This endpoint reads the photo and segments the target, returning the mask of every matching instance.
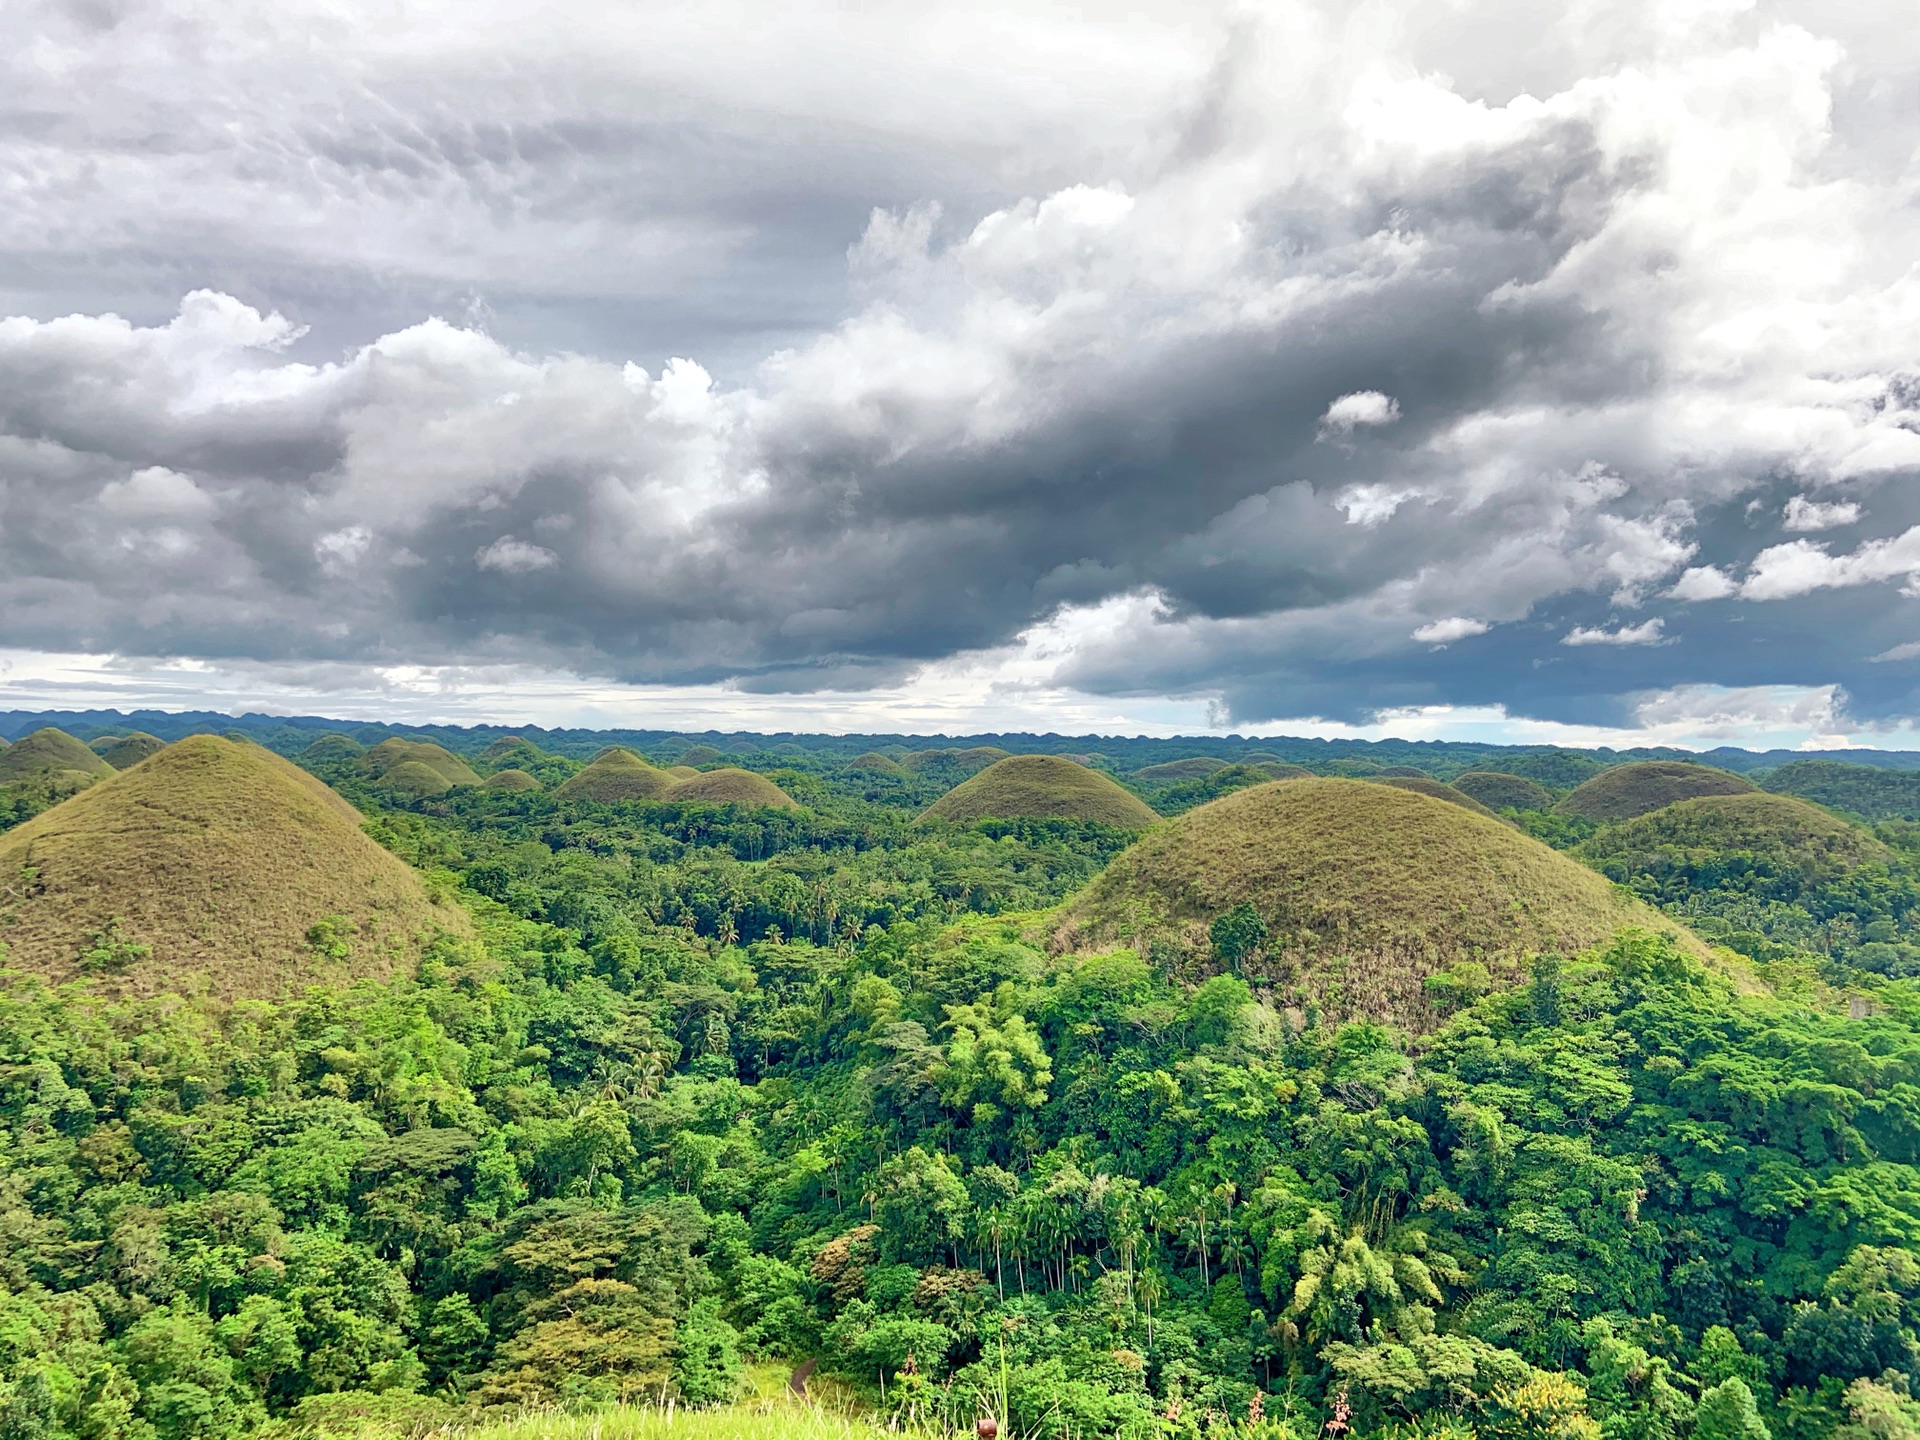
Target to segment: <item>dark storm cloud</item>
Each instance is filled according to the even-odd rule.
[[[1130,621],[1070,646],[1052,681],[1103,694],[1216,694],[1236,721],[1483,703],[1542,718],[1625,724],[1690,687],[1841,687],[1867,722],[1914,714],[1920,634],[1916,421],[1910,216],[1886,202],[1896,182],[1828,128],[1839,51],[1769,15],[1680,23],[1655,7],[1632,53],[1608,53],[1539,92],[1472,101],[1384,39],[1312,10],[1171,27],[1187,48],[1109,55],[1157,82],[1060,103],[1005,83],[970,96],[898,33],[901,75],[850,70],[845,97],[775,64],[767,91],[685,29],[650,50],[494,55],[434,42],[408,50],[339,37],[339,68],[297,74],[279,36],[235,58],[218,30],[39,21],[59,43],[19,71],[4,156],[29,200],[0,231],[19,273],[81,284],[72,256],[126,257],[150,228],[161,252],[117,271],[134,290],[206,275],[174,315],[0,322],[0,643],[134,653],[378,663],[528,663],[638,681],[733,681],[760,692],[863,688],[1131,595]],[[342,348],[344,319],[466,293],[475,307]],[[628,317],[725,363],[625,363]],[[153,83],[155,55],[210,80],[199,108]],[[97,117],[59,100],[58,66],[101,86]],[[861,38],[839,33],[821,53],[858,54]]]

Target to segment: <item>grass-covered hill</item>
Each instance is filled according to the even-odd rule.
[[[494,771],[485,782],[486,788],[496,791],[536,791],[542,788],[541,782],[534,776],[523,770],[514,767]]]
[[[1240,791],[1171,820],[1118,857],[1063,914],[1057,941],[1075,951],[1121,942],[1154,952],[1189,974],[1229,968],[1219,951],[1231,941],[1246,972],[1274,981],[1293,1001],[1317,1003],[1333,1014],[1391,1019],[1417,1029],[1434,1023],[1424,982],[1464,960],[1482,965],[1491,984],[1514,984],[1531,958],[1544,951],[1574,951],[1597,943],[1626,925],[1662,926],[1654,910],[1621,896],[1604,877],[1494,818],[1380,782],[1316,779],[1279,782]],[[1242,907],[1258,939],[1216,930],[1216,923]]]
[[[63,731],[48,727],[27,735],[0,753],[0,784],[11,784],[35,779],[72,777],[75,783],[86,783],[112,775],[115,769],[85,744]]]
[[[0,907],[0,935],[15,966],[61,981],[92,975],[113,990],[134,994],[206,989],[223,996],[275,996],[319,980],[390,974],[411,964],[434,932],[467,929],[463,911],[432,902],[416,873],[362,832],[360,814],[312,776],[258,746],[203,735],[177,743],[0,836],[0,874],[6,887]]]
[[[1544,786],[1526,777],[1493,771],[1468,771],[1455,776],[1451,783],[1456,789],[1492,810],[1545,810],[1553,804],[1553,794]]]
[[[630,749],[616,746],[607,748],[576,774],[557,787],[555,794],[564,799],[581,799],[604,803],[654,800],[662,797],[674,782],[673,778]]]
[[[127,735],[96,740],[91,747],[115,770],[125,770],[163,749],[166,742],[155,736],[142,732],[135,732]]]
[[[1423,775],[1412,776],[1383,774],[1375,782],[1441,800],[1493,818],[1493,811],[1484,804],[1451,785]]]
[[[661,797],[671,803],[718,805],[786,809],[797,808],[797,802],[767,777],[736,767],[720,767],[678,779]]]
[[[926,810],[925,817],[965,823],[986,819],[1042,818],[1086,821],[1127,829],[1143,829],[1159,821],[1156,812],[1105,774],[1057,756],[1019,756],[1000,759],[944,795]]]
[[[439,744],[396,737],[377,743],[361,757],[360,764],[368,774],[397,788],[415,793],[434,793],[456,786],[481,784],[481,776],[464,760]],[[422,768],[438,776],[445,783],[437,790],[427,787],[416,770],[408,770],[396,780],[394,772],[410,766]]]
[[[1227,766],[1228,762],[1217,757],[1195,756],[1148,766],[1134,772],[1133,778],[1144,783],[1152,784],[1165,782],[1201,779]]]
[[[1562,797],[1556,808],[1562,814],[1600,823],[1611,823],[1644,814],[1681,800],[1703,796],[1751,793],[1758,788],[1751,782],[1731,772],[1689,762],[1649,761],[1621,765],[1603,771]]]
[[[1920,772],[1902,771],[1824,760],[1798,760],[1778,767],[1763,777],[1766,790],[1795,796],[1872,820],[1895,818],[1912,821],[1920,820]]]

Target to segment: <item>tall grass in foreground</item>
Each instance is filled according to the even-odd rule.
[[[618,1407],[586,1414],[536,1413],[509,1420],[480,1424],[459,1424],[422,1432],[419,1440],[878,1440],[884,1432],[869,1422],[804,1406],[784,1406],[766,1409],[743,1405],[710,1410],[668,1410],[655,1407]]]

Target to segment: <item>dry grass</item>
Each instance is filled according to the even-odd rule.
[[[1030,755],[1003,758],[947,793],[929,807],[922,818],[940,818],[963,823],[988,818],[1060,818],[1094,821],[1124,828],[1143,829],[1158,822],[1157,813],[1104,774],[1057,756]]]
[[[1216,969],[1206,935],[1211,920],[1243,902],[1254,906],[1270,930],[1265,951],[1245,966],[1298,1002],[1317,1002],[1335,1017],[1366,1016],[1424,1029],[1435,1021],[1421,989],[1425,978],[1466,958],[1482,962],[1497,982],[1515,982],[1532,956],[1549,949],[1573,951],[1604,941],[1628,924],[1675,931],[1675,923],[1620,893],[1600,875],[1493,818],[1385,783],[1331,779],[1299,779],[1244,789],[1172,820],[1120,856],[1065,912],[1055,937],[1062,949],[1083,950],[1121,942],[1149,952],[1157,941],[1196,976]],[[1683,943],[1704,957],[1706,946],[1682,931]]]
[[[369,1417],[356,1423],[345,1413],[333,1422],[297,1424],[288,1432],[305,1440],[881,1440],[892,1432],[846,1411],[768,1397],[708,1411],[656,1406],[618,1406],[578,1413],[536,1411],[508,1418],[435,1420],[432,1407],[395,1407],[395,1419]],[[420,1417],[409,1424],[403,1417],[410,1408]],[[316,1405],[316,1420],[327,1412]]]
[[[726,804],[766,808],[799,808],[796,802],[775,784],[763,776],[738,768],[726,767],[696,774],[674,784],[663,797],[670,802],[717,805]]]
[[[1496,771],[1470,771],[1455,777],[1452,786],[1490,809],[1540,810],[1550,808],[1553,802],[1552,792],[1536,782],[1525,777]]]
[[[882,774],[899,775],[906,773],[902,767],[889,757],[875,752],[868,752],[857,757],[850,763],[849,768],[872,770]]]
[[[1190,757],[1148,766],[1134,772],[1133,779],[1149,783],[1171,782],[1204,778],[1228,767],[1228,762],[1212,757]]]
[[[562,799],[582,799],[605,803],[654,800],[661,797],[675,783],[666,772],[655,767],[633,751],[622,747],[609,747],[583,769],[557,787],[554,793]]]
[[[677,764],[666,768],[665,773],[676,781],[686,780],[699,776],[702,772],[692,765]]]
[[[1630,819],[1682,800],[1710,795],[1748,794],[1758,790],[1751,782],[1731,772],[1689,762],[1655,761],[1620,765],[1601,772],[1566,795],[1555,808],[1562,813],[1605,823]]]
[[[1452,786],[1423,775],[1412,776],[1382,773],[1374,782],[1420,794],[1468,809],[1476,813],[1496,818],[1488,807]]]
[[[676,764],[693,768],[714,763],[727,758],[725,752],[709,744],[699,743],[690,746],[676,757]]]
[[[0,837],[0,933],[14,965],[60,982],[77,978],[90,937],[117,916],[121,937],[150,951],[100,975],[103,989],[137,995],[204,988],[222,997],[273,997],[307,984],[386,974],[414,962],[421,944],[441,929],[470,933],[466,915],[454,905],[435,906],[415,873],[362,832],[360,814],[317,779],[259,747],[196,735],[56,806]],[[308,942],[309,929],[329,917],[340,917],[336,941],[347,953],[335,956]]]
[[[449,787],[481,784],[481,777],[462,759],[438,744],[394,737],[383,741],[368,750],[360,763],[373,776],[386,780],[395,769],[408,764],[421,765],[441,776]]]
[[[71,771],[95,778],[104,778],[115,773],[114,768],[78,739],[56,728],[47,727],[24,737],[0,753],[0,783],[9,783]]]

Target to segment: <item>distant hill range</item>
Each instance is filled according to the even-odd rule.
[[[101,735],[142,732],[170,742],[194,734],[242,734],[283,755],[296,754],[324,732],[346,733],[368,748],[392,737],[431,741],[469,758],[497,740],[521,735],[545,751],[585,761],[614,744],[652,755],[675,746],[704,747],[695,764],[710,763],[711,757],[788,750],[797,755],[822,754],[848,759],[893,748],[1017,754],[1071,754],[1125,773],[1207,757],[1229,764],[1251,759],[1321,768],[1343,759],[1383,768],[1408,765],[1443,780],[1474,769],[1512,769],[1557,790],[1571,789],[1601,767],[1639,760],[1692,760],[1742,774],[1813,760],[1920,773],[1920,751],[1852,750],[1813,751],[1722,748],[1696,753],[1663,746],[1627,749],[1495,745],[1469,742],[1329,740],[1233,734],[1154,738],[1019,733],[954,735],[764,733],[641,729],[552,729],[522,724],[471,726],[361,722],[321,716],[230,715],[209,711],[0,711],[0,737],[11,741],[52,726],[91,742]]]

